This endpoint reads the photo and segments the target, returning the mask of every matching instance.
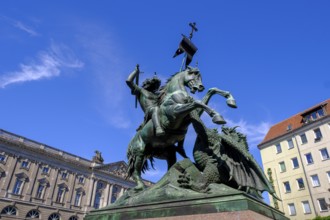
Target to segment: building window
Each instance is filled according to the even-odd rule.
[[[276,152],[277,154],[282,152],[282,149],[280,143],[279,143],[275,145],[276,147]]]
[[[288,145],[288,149],[292,149],[294,147],[292,139],[288,139],[287,141]]]
[[[62,171],[64,172],[61,172],[61,179],[63,180],[67,180],[68,174],[66,171]]]
[[[78,183],[80,184],[84,184],[84,177],[83,176],[79,176],[78,179]]]
[[[13,190],[13,194],[17,194],[17,195],[21,194],[21,193],[23,186],[24,181],[21,179],[16,179],[16,180]]]
[[[29,169],[29,162],[27,161],[22,161],[21,164],[21,168],[25,169]]]
[[[42,169],[42,174],[49,174],[49,167],[47,166],[43,166]]]
[[[97,192],[95,196],[94,204],[94,208],[96,209],[100,208],[101,198],[102,194],[99,192]]]
[[[282,184],[284,184],[284,188],[286,193],[290,193],[291,191],[290,183],[287,181]]]
[[[327,174],[328,180],[330,184],[330,171],[328,171]]]
[[[295,169],[299,168],[299,163],[297,158],[296,157],[291,159],[292,160],[292,164],[294,170]]]
[[[96,192],[95,196],[94,203],[93,207],[96,209],[100,208],[102,195],[105,187],[105,184],[104,183],[99,181],[97,184]]]
[[[36,198],[41,199],[43,198],[45,186],[41,184],[39,184],[36,195]]]
[[[1,154],[0,155],[0,163],[3,163],[4,164],[6,160],[6,156]]]
[[[307,153],[306,155],[305,153],[305,156],[307,164],[313,164],[313,158],[311,153]]]
[[[296,215],[296,211],[294,203],[289,203],[288,206],[290,216],[292,216]]]
[[[302,178],[298,178],[297,181],[298,189],[301,190],[305,188],[303,179]]]
[[[286,168],[285,163],[284,161],[280,162],[279,161],[280,171],[281,172],[286,172]]]
[[[72,216],[67,220],[78,220],[78,217],[76,216]]]
[[[33,219],[39,219],[40,217],[40,212],[39,211],[34,209],[35,210],[31,210],[27,213],[26,218]]]
[[[328,205],[325,200],[325,198],[320,198],[322,199],[317,199],[320,211],[328,211]]]
[[[321,117],[325,116],[324,110],[321,108],[317,111],[318,116]]]
[[[325,148],[321,149],[320,150],[322,160],[326,160],[329,159],[329,155],[327,149]]]
[[[320,186],[320,182],[317,174],[313,175],[311,177],[313,187],[317,187]]]
[[[46,189],[49,185],[49,183],[47,179],[45,178],[41,178],[43,179],[38,180],[39,184],[37,190],[36,195],[35,197],[39,199],[43,199],[45,194]]]
[[[17,209],[13,206],[8,206],[4,208],[3,208],[1,212],[1,215],[10,215],[14,216],[12,215],[17,215]]]
[[[118,186],[114,185],[112,191],[111,199],[111,203],[113,203],[118,199],[121,188]]]
[[[304,214],[310,214],[311,212],[310,206],[308,201],[302,201],[303,211],[304,209]]]
[[[301,143],[302,144],[306,144],[307,142],[307,138],[305,133],[304,133],[300,135]]]
[[[320,129],[318,128],[314,130],[315,140],[316,141],[318,141],[322,139],[322,134]]]
[[[81,201],[83,193],[83,191],[78,190],[77,189],[75,198],[74,202],[74,206],[80,207],[79,206],[81,205]]]
[[[59,185],[57,194],[56,201],[58,203],[63,203],[64,201],[65,194],[67,190],[67,187],[62,184],[63,185]]]
[[[55,213],[51,214],[48,218],[48,220],[61,220],[60,215],[58,213]]]

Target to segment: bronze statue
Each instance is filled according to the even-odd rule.
[[[167,82],[158,95],[159,117],[160,126],[164,129],[165,133],[158,136],[154,130],[154,120],[146,120],[144,126],[139,129],[129,144],[127,153],[129,169],[128,176],[132,176],[137,184],[134,190],[142,190],[144,187],[141,177],[141,173],[148,169],[148,158],[153,166],[153,157],[166,159],[169,169],[176,161],[175,148],[183,149],[183,142],[190,122],[190,113],[196,109],[202,109],[212,117],[212,121],[217,124],[223,124],[227,122],[220,115],[205,104],[206,100],[202,101],[196,100],[189,95],[185,88],[188,87],[192,93],[203,91],[204,87],[201,80],[201,75],[198,68],[187,67],[184,71],[179,72],[173,75]],[[153,103],[149,105],[154,105],[154,97],[149,95],[143,98],[147,99],[142,101],[140,95],[139,103]],[[132,82],[134,75],[138,71],[138,67],[130,76],[128,81]],[[131,88],[135,88],[133,83],[130,82]],[[151,96],[152,100],[147,100]]]

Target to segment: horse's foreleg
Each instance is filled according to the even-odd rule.
[[[205,104],[200,101],[195,101],[196,105],[204,110],[205,112],[212,117],[212,121],[217,124],[226,124],[226,122],[221,115],[214,110],[209,107],[209,106]]]
[[[208,105],[208,103],[212,96],[216,94],[220,95],[226,98],[227,105],[230,107],[235,108],[237,107],[236,104],[235,100],[229,91],[219,90],[221,89],[215,88],[210,88],[207,93],[203,98],[201,102],[206,105]],[[204,110],[202,107],[201,109],[197,109],[197,113],[200,117]]]

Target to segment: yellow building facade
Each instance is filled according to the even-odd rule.
[[[261,154],[264,169],[269,178],[271,179],[277,194],[283,201],[277,201],[270,197],[270,202],[273,207],[277,208],[283,212],[291,219],[303,220],[304,219],[311,219],[317,216],[329,216],[330,192],[330,99],[329,99],[291,117],[271,127],[264,139],[258,146]]]

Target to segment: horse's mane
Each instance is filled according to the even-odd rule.
[[[192,67],[188,66],[185,70],[178,72],[174,73],[176,74],[171,75],[169,79],[166,81],[165,85],[160,88],[159,90],[158,101],[158,105],[161,105],[163,103],[164,99],[164,98],[166,95],[168,88],[169,81],[170,83],[174,77],[180,73],[185,72],[198,71],[199,73],[199,69],[196,67]]]
[[[166,95],[168,87],[169,81],[170,83],[172,79],[178,74],[182,72],[184,71],[181,71],[181,72],[177,72],[170,76],[169,80],[168,78],[167,80],[165,84],[165,85],[162,86],[159,90],[158,101],[158,105],[161,105],[163,102],[164,98]]]

